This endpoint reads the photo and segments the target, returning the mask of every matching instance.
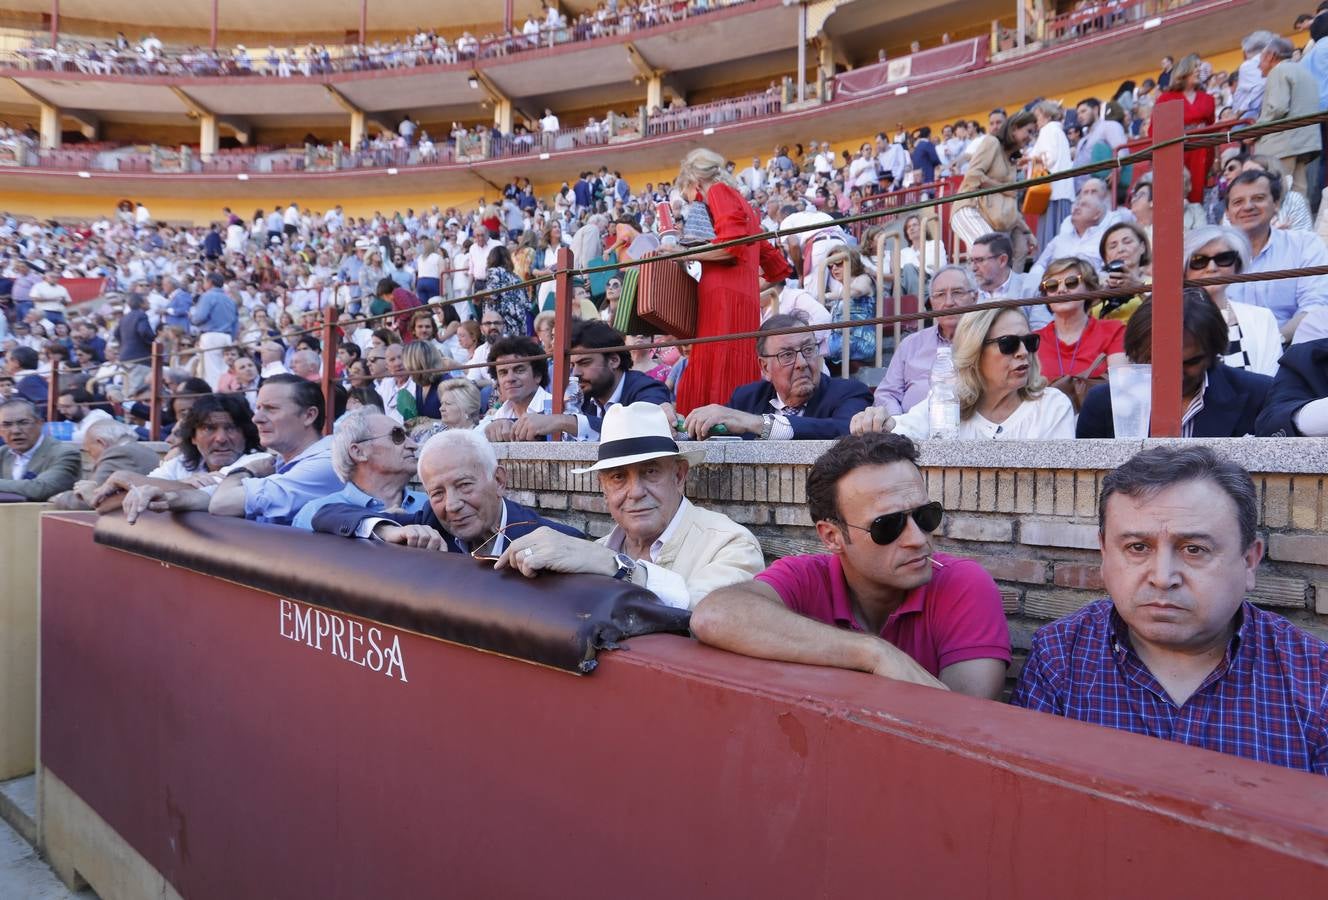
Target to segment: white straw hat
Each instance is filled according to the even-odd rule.
[[[586,468],[572,470],[576,475],[629,465],[652,459],[670,457],[682,458],[694,465],[704,462],[706,450],[701,449],[684,452],[679,449],[666,415],[659,405],[646,402],[638,402],[628,405],[611,406],[603,418],[597,463]]]

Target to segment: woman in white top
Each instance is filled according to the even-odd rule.
[[[956,329],[952,348],[960,410],[959,439],[1039,439],[1074,438],[1076,417],[1070,400],[1060,390],[1047,390],[1048,384],[1040,372],[1037,351],[1040,341],[1038,335],[1031,334],[1026,317],[1017,309],[988,309],[964,313]],[[855,434],[889,430],[918,440],[929,436],[930,395],[903,414],[893,418],[883,407],[871,407],[854,416],[850,430]]]
[[[905,244],[901,249],[901,269],[912,264],[920,275],[925,270],[929,279],[948,264],[948,258],[942,240],[923,239],[921,220],[918,215],[910,215],[906,221],[904,227]]]
[[[1264,307],[1229,301],[1226,297],[1226,285],[1216,285],[1202,288],[1221,311],[1228,325],[1229,344],[1223,361],[1230,366],[1269,376],[1276,376],[1282,349],[1281,337],[1274,314]],[[1187,261],[1188,277],[1197,279],[1236,274],[1246,270],[1252,254],[1248,240],[1239,229],[1223,226],[1204,226],[1186,233],[1184,243],[1184,257]]]
[[[417,257],[416,276],[416,293],[422,303],[427,304],[440,295],[442,286],[440,281],[442,269],[446,266],[446,261],[433,240],[427,239],[421,243]]]
[[[1029,154],[1031,158],[1041,163],[1051,175],[1072,168],[1073,160],[1070,147],[1062,126],[1063,110],[1055,101],[1045,100],[1036,105],[1033,111],[1037,126],[1037,138]],[[1039,218],[1037,234],[1039,246],[1046,247],[1057,234],[1064,219],[1069,215],[1074,197],[1073,179],[1062,179],[1052,183],[1051,197],[1047,210]]]

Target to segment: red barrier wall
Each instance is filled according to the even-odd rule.
[[[93,544],[89,518],[71,513],[43,518],[42,749],[44,762],[188,898],[565,897],[583,893],[638,897],[1075,897],[1310,897],[1328,885],[1328,783],[1324,779],[861,675],[745,659],[667,635],[635,639],[625,651],[604,654],[594,676],[578,677],[383,627],[382,643],[398,639],[405,673],[386,674],[291,637],[294,613],[280,598]]]

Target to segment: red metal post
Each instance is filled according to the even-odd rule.
[[[359,42],[362,46],[366,44],[367,24],[367,0],[361,0],[359,35]]]
[[[210,49],[216,52],[218,41],[219,0],[212,0],[211,9]]]
[[[504,29],[505,33],[511,33],[513,26],[513,0],[506,0],[504,12]]]
[[[50,35],[52,48],[54,48],[58,42],[59,22],[59,0],[52,0],[52,10],[50,18]]]
[[[563,412],[565,394],[569,380],[571,313],[573,299],[571,270],[573,265],[573,257],[570,248],[564,246],[558,249],[556,278],[554,341],[554,361],[552,395],[553,413],[560,416]],[[561,439],[561,435],[555,435],[555,439]]]
[[[149,385],[150,390],[149,405],[149,430],[150,438],[155,441],[159,439],[161,424],[162,367],[161,346],[155,340],[151,346]]]
[[[1152,315],[1152,405],[1150,434],[1154,437],[1179,437],[1181,433],[1183,319],[1181,297],[1183,286],[1183,143],[1176,143],[1154,151],[1153,158],[1154,225]],[[1180,101],[1169,101],[1155,106],[1151,136],[1158,142],[1184,136],[1183,105]]]
[[[331,301],[324,310],[324,320],[322,328],[322,364],[321,381],[325,412],[323,434],[328,436],[332,433],[335,414],[335,367],[336,363],[335,328],[337,317],[337,309]]]
[[[57,362],[52,367],[50,374],[46,410],[46,419],[48,423],[52,423],[56,421],[57,411],[57,402],[60,391],[59,380],[59,366]]]

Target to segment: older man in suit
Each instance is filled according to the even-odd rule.
[[[136,429],[128,424],[106,417],[90,424],[83,436],[83,448],[90,458],[94,467],[89,478],[76,483],[72,489],[55,495],[50,499],[58,508],[72,510],[86,510],[94,508],[91,501],[95,491],[115,473],[123,471],[145,476],[160,465],[160,456],[157,451],[139,442]]]
[[[1320,111],[1318,83],[1308,70],[1291,58],[1295,48],[1288,39],[1277,37],[1269,42],[1260,56],[1259,67],[1265,78],[1263,103],[1256,126],[1285,118],[1314,114]],[[1319,126],[1311,125],[1266,135],[1257,140],[1256,149],[1258,153],[1279,158],[1286,171],[1292,174],[1292,188],[1309,198],[1317,197],[1317,162],[1322,148]]]
[[[544,528],[512,541],[496,563],[496,568],[513,568],[530,578],[543,571],[597,574],[628,581],[651,590],[663,604],[690,609],[713,590],[752,578],[765,567],[761,545],[747,529],[721,514],[696,507],[683,495],[690,465],[704,460],[704,450],[681,451],[674,440],[672,428],[663,410],[655,404],[641,402],[613,407],[605,414],[597,463],[573,473],[597,472],[614,529],[593,544]]]
[[[769,440],[798,439],[833,439],[847,435],[852,417],[872,404],[872,391],[862,382],[825,375],[816,335],[811,333],[761,335],[756,344],[763,379],[735,389],[727,405],[707,405],[691,411],[684,427],[695,440],[703,440],[714,433]],[[761,326],[762,333],[808,324],[802,315],[774,315]]]
[[[7,499],[23,501],[45,501],[60,492],[71,488],[81,472],[81,455],[77,447],[42,434],[42,419],[35,406],[25,399],[13,398],[0,405],[0,436],[6,443],[0,450],[0,497],[10,495]]]
[[[394,544],[466,553],[482,558],[496,559],[513,539],[545,527],[576,539],[585,537],[579,530],[544,518],[536,512],[505,498],[506,471],[498,462],[491,444],[479,433],[466,429],[447,430],[430,438],[419,451],[419,477],[429,502],[416,510],[376,510],[357,505],[335,503],[322,506],[312,517],[312,530],[347,537],[371,538]]]

